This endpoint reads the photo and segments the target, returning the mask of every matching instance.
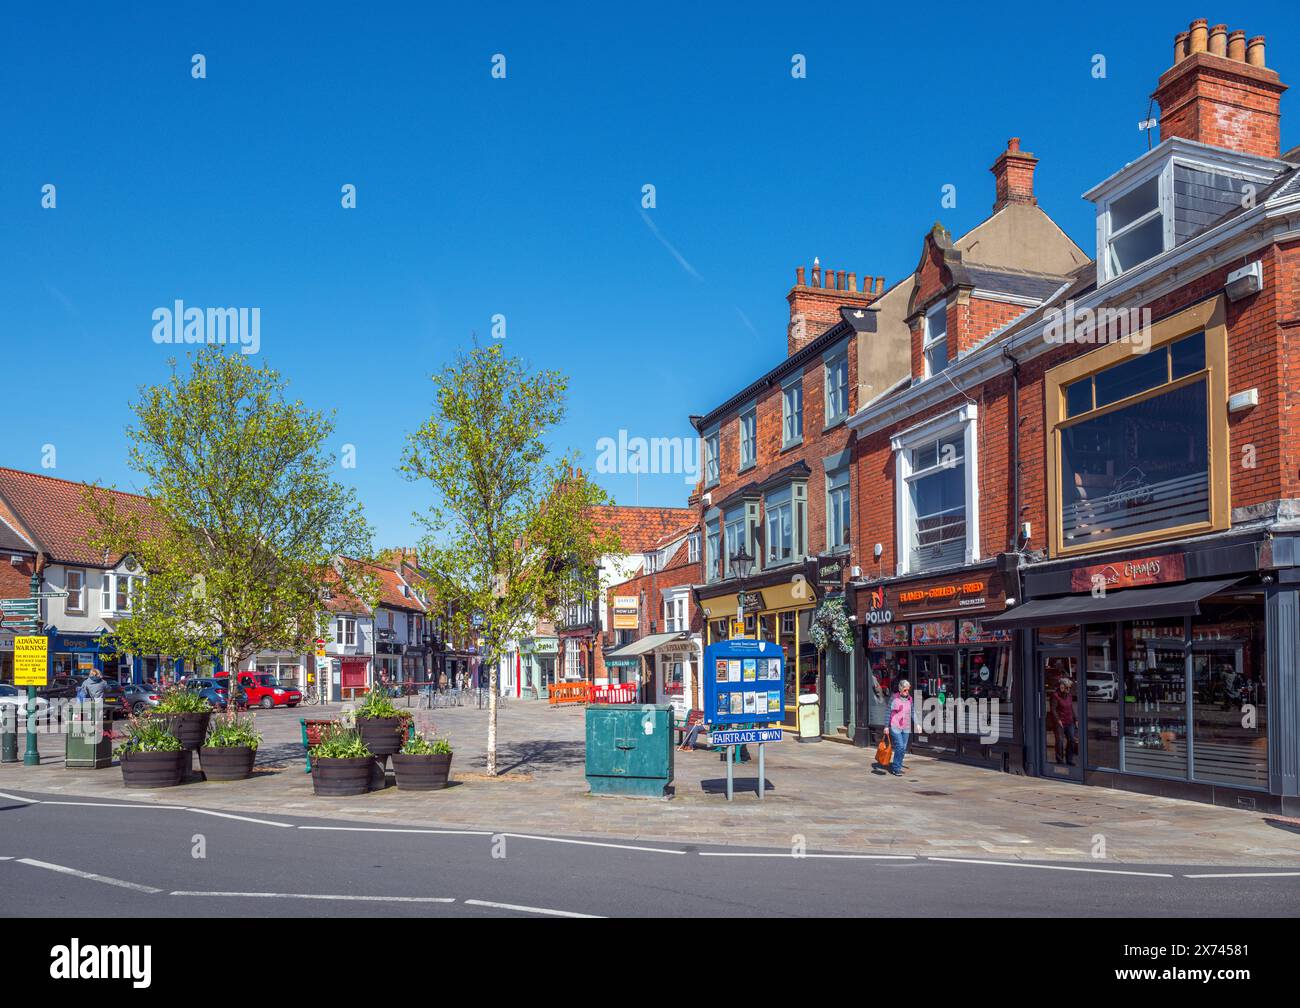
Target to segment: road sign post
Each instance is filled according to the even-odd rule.
[[[14,685],[27,687],[26,731],[27,735],[23,763],[27,766],[39,765],[39,754],[37,742],[37,688],[48,685],[48,639],[42,635],[16,636],[14,642]]]

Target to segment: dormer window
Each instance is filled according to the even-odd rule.
[[[948,364],[947,329],[947,301],[942,301],[927,311],[924,321],[923,345],[924,377],[928,378],[945,370]]]
[[[1114,278],[1165,251],[1168,220],[1165,207],[1168,200],[1164,192],[1166,172],[1160,171],[1105,202],[1099,221],[1103,234],[1107,279]]]

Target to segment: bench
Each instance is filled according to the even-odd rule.
[[[684,740],[686,734],[692,727],[703,724],[704,718],[704,712],[698,709],[694,709],[689,711],[685,720],[681,722],[674,722],[674,740],[676,745],[680,746]]]

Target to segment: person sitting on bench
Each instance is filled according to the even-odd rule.
[[[689,752],[694,750],[697,738],[705,730],[705,726],[701,721],[687,726],[681,745],[678,746],[678,750],[684,752]]]

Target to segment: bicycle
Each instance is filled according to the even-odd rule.
[[[320,702],[319,692],[316,686],[313,684],[305,687],[302,691],[302,702],[305,704],[315,704]]]

